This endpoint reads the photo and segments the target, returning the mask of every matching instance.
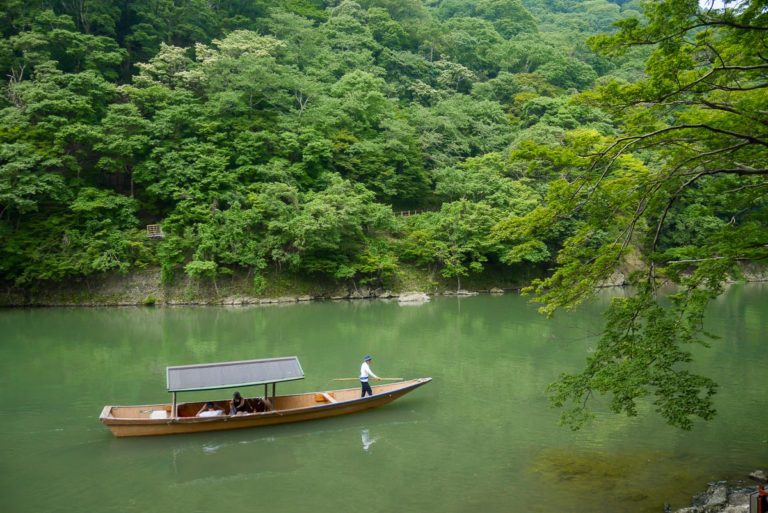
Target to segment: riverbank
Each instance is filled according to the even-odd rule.
[[[419,297],[441,295],[501,294],[507,292],[516,292],[544,273],[545,269],[498,267],[489,267],[483,272],[462,278],[460,289],[456,280],[413,267],[402,267],[398,275],[384,286],[375,286],[346,281],[333,280],[326,277],[310,277],[274,270],[264,275],[266,286],[258,292],[254,290],[252,274],[245,272],[236,273],[213,280],[196,280],[184,275],[176,276],[171,282],[163,282],[160,269],[145,269],[122,274],[104,274],[72,279],[62,282],[42,282],[23,288],[0,282],[0,307],[47,306],[131,306],[220,305],[229,306],[287,304],[324,300],[386,299],[412,300]],[[744,266],[739,281],[756,282],[768,281],[768,267],[749,264]],[[616,272],[603,283],[604,287],[626,286],[629,269]]]
[[[319,300],[392,299],[416,299],[425,295],[471,295],[479,293],[503,293],[507,291],[517,291],[539,275],[539,271],[505,268],[493,269],[461,279],[461,289],[457,289],[457,282],[419,269],[404,267],[396,277],[384,286],[374,286],[345,281],[338,281],[322,277],[305,277],[286,272],[272,271],[265,275],[266,286],[258,292],[254,291],[252,275],[245,272],[220,277],[216,280],[195,280],[181,274],[169,283],[163,283],[160,269],[148,269],[122,274],[103,274],[60,282],[39,283],[27,288],[20,288],[8,284],[0,285],[0,307],[37,306],[118,306],[153,305],[157,306],[192,305],[265,305],[298,303]]]

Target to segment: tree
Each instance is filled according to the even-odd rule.
[[[478,101],[466,95],[455,95],[437,103],[433,108],[413,107],[409,114],[409,121],[417,130],[428,168],[445,167],[453,165],[460,160],[503,149],[510,142],[513,131],[510,121],[498,103],[484,100]]]
[[[276,62],[274,56],[285,44],[271,36],[261,36],[251,31],[239,30],[231,33],[221,40],[215,39],[210,46],[197,44],[194,51],[199,65],[191,75],[199,80],[207,95],[211,106],[221,115],[227,116],[240,115],[258,109],[279,107],[291,104],[291,96],[286,87],[284,77],[286,70]]]
[[[495,59],[496,49],[503,42],[503,38],[499,34],[491,22],[476,18],[453,18],[444,23],[445,33],[442,40],[443,46],[442,53],[447,61],[451,61],[457,65],[465,66],[474,73],[485,75],[493,75],[499,70]]]
[[[689,430],[695,418],[708,419],[714,415],[712,399],[716,386],[712,381],[688,370],[690,343],[704,343],[704,311],[708,302],[722,292],[722,284],[730,276],[739,274],[738,263],[768,259],[768,113],[768,68],[764,38],[768,25],[764,2],[752,1],[729,4],[724,8],[701,8],[696,0],[667,0],[645,4],[646,22],[635,18],[621,20],[617,34],[593,38],[592,44],[603,53],[617,54],[640,45],[654,48],[646,66],[647,78],[635,84],[612,81],[581,97],[585,102],[600,106],[621,121],[624,134],[605,141],[597,139],[579,152],[581,164],[551,186],[547,204],[528,215],[527,222],[536,233],[569,216],[579,221],[558,252],[556,272],[532,286],[549,313],[560,307],[570,308],[584,300],[630,254],[641,254],[645,265],[631,277],[637,288],[632,297],[615,299],[607,314],[607,324],[596,350],[581,373],[563,375],[552,388],[554,404],[567,407],[563,420],[576,428],[589,418],[588,401],[593,393],[610,394],[612,411],[637,415],[637,401],[650,396],[658,412],[671,424]],[[680,237],[673,221],[697,204],[704,206],[717,221],[707,224],[705,237]],[[674,293],[668,294],[657,286],[667,280],[679,285]],[[629,151],[643,158],[643,163],[630,156]]]
[[[94,146],[94,150],[102,155],[97,165],[105,171],[123,173],[129,177],[129,195],[134,198],[134,188],[133,167],[148,153],[149,139],[147,134],[149,123],[143,118],[134,104],[111,104],[101,122]]]
[[[403,257],[429,267],[432,272],[437,270],[446,278],[456,278],[457,290],[461,290],[461,277],[466,276],[471,272],[480,272],[489,255],[496,249],[496,244],[488,235],[492,226],[501,214],[486,203],[480,202],[475,203],[463,199],[443,204],[439,212],[431,212],[418,215],[411,223],[408,234],[402,244]]]
[[[477,11],[478,15],[493,22],[500,34],[507,38],[522,32],[532,32],[536,31],[536,23],[533,17],[522,4],[520,0],[481,0],[477,2]]]
[[[0,270],[6,278],[12,279],[18,284],[27,285],[44,280],[58,281],[71,276],[85,276],[103,272],[126,271],[134,266],[142,266],[153,261],[146,244],[146,236],[136,228],[136,202],[124,196],[90,187],[85,187],[78,191],[67,208],[47,209],[44,215],[38,213],[25,217],[17,230],[5,237],[2,246]]]
[[[34,147],[27,143],[13,143],[0,146],[0,223],[9,220],[14,220],[27,213],[39,210],[41,202],[52,199],[61,200],[67,196],[66,185],[61,175],[54,171],[63,164],[60,159],[48,157],[35,151]]]
[[[326,188],[318,192],[309,192],[301,196],[301,204],[297,214],[286,222],[286,228],[297,257],[294,261],[304,270],[311,273],[324,273],[340,279],[353,278],[355,274],[353,263],[355,259],[362,251],[368,238],[377,230],[392,229],[392,210],[373,202],[373,195],[363,187],[332,175]]]
[[[531,211],[540,204],[539,194],[531,187],[528,180],[515,180],[506,175],[509,168],[508,164],[500,153],[488,153],[482,156],[467,159],[454,168],[443,168],[436,171],[435,176],[436,183],[435,192],[447,202],[457,201],[462,199],[477,202],[482,201],[508,215],[522,216]]]
[[[371,32],[375,40],[382,45],[391,48],[399,48],[403,47],[406,41],[407,35],[400,24],[393,20],[386,9],[375,7],[367,9],[366,15]]]

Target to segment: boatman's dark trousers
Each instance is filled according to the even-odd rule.
[[[365,397],[367,392],[367,394],[372,396],[372,390],[368,381],[364,382],[361,382],[362,388],[362,393],[361,397]]]

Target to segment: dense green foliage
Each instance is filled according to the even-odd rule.
[[[541,131],[556,140],[567,130],[587,124],[606,134],[613,124],[598,110],[570,103],[569,96],[592,85],[599,74],[615,67],[578,42],[636,11],[606,2],[525,5],[518,0],[366,1],[201,2],[196,0],[123,2],[93,0],[33,2],[18,0],[5,3],[1,11],[0,69],[9,77],[0,104],[0,241],[0,276],[18,285],[159,264],[169,279],[182,270],[192,277],[209,280],[241,268],[252,273],[256,293],[263,285],[263,271],[271,266],[306,275],[321,274],[345,281],[385,284],[405,261],[457,279],[482,268],[484,262],[501,262],[508,249],[492,232],[493,225],[509,214],[522,215],[539,205],[548,178],[516,169],[508,155],[516,140],[538,139]],[[160,222],[167,237],[158,243],[141,236],[142,226]],[[392,213],[403,208],[429,211],[406,221]],[[537,248],[519,259],[542,263],[549,253]]]
[[[737,2],[732,9],[702,9],[695,0],[633,1],[518,0],[204,1],[10,0],[0,6],[0,68],[7,79],[0,97],[0,280],[19,286],[158,265],[170,281],[179,273],[215,284],[218,276],[247,271],[258,295],[270,268],[352,284],[389,285],[405,263],[456,281],[491,264],[519,269],[555,267],[554,273],[532,286],[548,312],[580,303],[627,258],[644,262],[636,297],[615,302],[603,340],[582,374],[564,376],[552,389],[556,404],[574,403],[566,418],[576,425],[589,416],[584,406],[593,392],[613,394],[613,409],[635,415],[637,399],[652,395],[660,413],[677,426],[690,427],[692,416],[710,418],[714,383],[687,371],[684,344],[699,341],[704,308],[739,261],[764,259],[766,254],[767,33],[766,1]],[[664,308],[657,286],[663,279],[684,285]],[[161,223],[166,238],[150,241],[143,225]],[[408,218],[395,214],[403,209],[424,211]]]

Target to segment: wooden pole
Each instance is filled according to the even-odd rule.
[[[389,377],[385,378],[379,378],[379,380],[386,381],[399,381],[404,379],[405,378],[397,377]],[[334,378],[333,381],[354,381],[359,380],[359,378]]]
[[[174,392],[172,392],[172,410],[171,415],[174,420],[177,416],[177,394],[174,390]]]

